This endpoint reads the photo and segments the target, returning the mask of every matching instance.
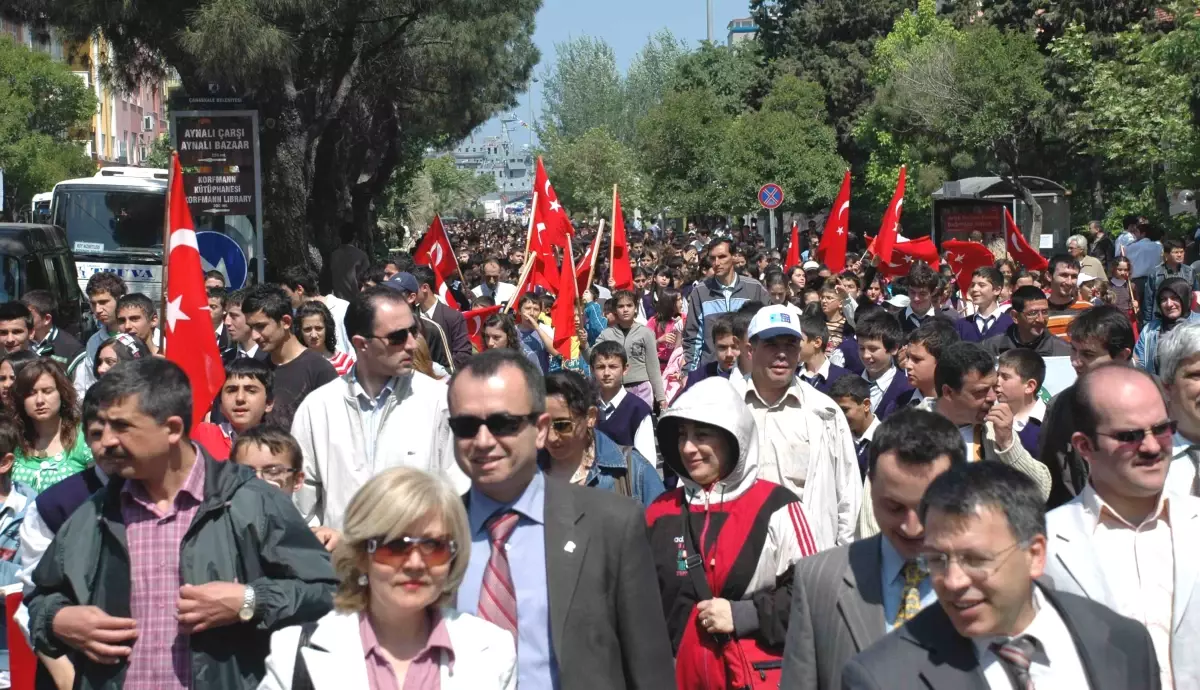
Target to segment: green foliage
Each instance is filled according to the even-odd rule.
[[[608,216],[611,205],[613,184],[619,184],[623,207],[636,208],[646,201],[642,177],[639,173],[634,152],[603,127],[597,127],[571,140],[556,136],[542,143],[546,146],[545,162],[554,172],[554,188],[561,202],[569,212],[589,214],[597,210],[600,216]]]
[[[51,60],[47,55],[32,51],[3,36],[0,40],[0,120],[0,169],[4,170],[6,208],[20,209],[29,206],[34,194],[48,191],[60,180],[88,175],[95,167],[85,154],[83,145],[72,138],[86,138],[89,120],[96,107],[95,97],[66,66]]]
[[[743,114],[734,120],[723,143],[719,174],[721,181],[719,202],[713,206],[732,212],[749,212],[757,207],[756,194],[763,183],[772,182],[780,184],[785,192],[784,209],[812,213],[831,203],[836,195],[846,163],[836,152],[836,134],[826,119],[823,90],[815,83],[786,75],[777,79],[759,110]]]
[[[169,136],[164,135],[155,139],[142,163],[143,167],[162,168],[168,168],[170,165],[171,148]]]
[[[472,217],[482,215],[481,197],[497,191],[496,181],[489,175],[478,175],[471,171],[458,169],[451,155],[425,158],[420,171],[412,181],[397,180],[390,186],[380,213],[381,217],[407,221],[411,227],[426,228],[436,213],[445,216]]]
[[[671,88],[676,91],[690,91],[705,90],[713,95],[721,109],[730,115],[736,115],[758,106],[764,93],[769,89],[771,80],[761,46],[758,42],[744,42],[731,47],[706,43],[698,50],[683,56],[676,64],[671,79]]]
[[[699,215],[713,210],[713,200],[725,193],[718,186],[722,164],[720,153],[732,119],[718,104],[717,98],[708,90],[696,89],[670,93],[638,123],[637,153],[642,170],[648,178],[649,194],[654,211],[662,209],[678,215]]]

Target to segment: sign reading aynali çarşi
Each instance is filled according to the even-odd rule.
[[[176,121],[176,144],[183,173],[185,194],[193,213],[216,215],[255,215],[255,151],[257,134],[252,116],[215,114],[197,117],[178,117]]]

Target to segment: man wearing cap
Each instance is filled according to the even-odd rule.
[[[420,284],[414,275],[408,272],[399,272],[383,284],[388,287],[401,293],[410,307],[413,313],[419,316],[418,323],[420,333],[425,339],[430,355],[431,360],[443,368],[447,374],[452,373],[454,369],[450,349],[450,342],[444,330],[438,323],[431,319],[422,311],[417,303],[420,291]]]
[[[862,482],[852,435],[844,414],[834,401],[796,377],[803,335],[797,313],[785,304],[762,308],[752,319],[748,332],[751,354],[750,375],[730,380],[754,416],[759,437],[759,477],[780,484],[800,496],[809,519],[818,551],[846,544],[852,540],[862,497]]]

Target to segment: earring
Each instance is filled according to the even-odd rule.
[[[367,586],[368,582],[368,578],[366,574],[361,574],[357,580],[357,584],[361,586]]]

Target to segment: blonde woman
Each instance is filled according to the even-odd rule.
[[[413,468],[396,468],[375,476],[356,493],[346,512],[342,539],[332,555],[339,580],[334,610],[312,625],[287,627],[272,635],[266,675],[259,690],[310,688],[314,690],[457,690],[511,690],[517,686],[515,646],[511,634],[488,622],[449,607],[468,564],[471,535],[461,498],[442,479]]]

